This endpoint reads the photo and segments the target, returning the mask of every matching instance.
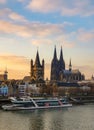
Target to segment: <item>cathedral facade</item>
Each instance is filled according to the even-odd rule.
[[[44,60],[42,60],[42,65],[40,62],[39,54],[37,50],[37,52],[35,62],[33,65],[33,61],[31,58],[31,65],[30,70],[31,68],[30,75],[31,81],[35,81],[36,83],[36,81],[39,82],[44,81]]]
[[[61,46],[60,54],[60,58],[58,59],[57,57],[56,46],[54,50],[54,54],[51,64],[51,75],[50,80],[53,81],[58,81],[67,82],[71,82],[80,81],[85,79],[84,75],[82,74],[81,73],[79,70],[73,70],[72,68],[71,59],[69,63],[69,67],[68,71],[65,67],[65,62],[63,56],[63,51]]]

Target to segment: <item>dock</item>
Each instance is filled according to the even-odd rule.
[[[69,97],[70,102],[74,104],[81,104],[90,103],[94,103],[94,96],[78,96],[72,97],[73,96]]]

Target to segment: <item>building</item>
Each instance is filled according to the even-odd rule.
[[[0,74],[0,81],[6,81],[8,78],[8,73],[6,69],[3,74]]]
[[[24,96],[29,95],[35,96],[33,95],[39,95],[39,87],[36,86],[36,84],[33,84],[21,82],[18,86],[18,91],[19,95],[26,95]]]
[[[44,58],[42,61],[42,65],[40,62],[39,54],[37,50],[37,52],[35,62],[33,65],[33,61],[31,58],[31,69],[30,74],[31,82],[34,83],[34,82],[39,83],[44,82]]]
[[[2,83],[0,86],[0,96],[7,96],[8,94],[8,86],[6,84]]]
[[[65,61],[64,61],[62,48],[61,46],[60,56],[59,60],[57,57],[56,46],[54,50],[54,54],[51,64],[51,78],[50,76],[51,81],[58,81],[67,82],[71,82],[80,81],[85,79],[85,76],[82,74],[81,73],[78,69],[76,70],[74,70],[72,69],[71,58],[69,64],[69,69],[67,70],[65,66]]]
[[[94,76],[92,74],[91,80],[94,80]]]
[[[60,80],[60,74],[64,69],[65,71],[65,62],[63,58],[62,48],[61,47],[60,58],[58,61],[57,55],[56,48],[55,46],[54,54],[51,64],[51,82],[53,80],[57,80],[55,81]]]

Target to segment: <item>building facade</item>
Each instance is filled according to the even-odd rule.
[[[8,80],[8,73],[6,69],[3,74],[0,74],[0,81],[4,81]]]
[[[57,57],[56,46],[54,50],[54,54],[51,64],[51,75],[50,80],[53,81],[60,81],[69,82],[80,81],[85,79],[85,76],[82,74],[81,73],[77,68],[77,70],[73,70],[72,67],[71,61],[70,59],[69,65],[69,69],[67,70],[65,66],[65,62],[63,56],[63,51],[61,46],[60,56],[59,60]]]

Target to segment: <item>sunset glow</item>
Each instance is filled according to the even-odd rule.
[[[53,57],[54,47],[56,44],[58,58],[59,57],[60,49],[62,45],[64,58],[66,64],[66,68],[68,68],[70,57],[72,61],[72,65],[73,69],[78,69],[83,73],[85,74],[86,78],[91,78],[92,74],[94,74],[94,1],[92,0],[78,0],[80,1],[72,0],[0,0],[0,73],[3,73],[7,66],[8,75],[9,79],[21,79],[25,76],[31,75],[30,74],[30,61],[32,58],[35,62],[36,53],[38,48],[40,59],[40,61],[45,60],[45,78],[50,78],[50,67],[51,61]]]

